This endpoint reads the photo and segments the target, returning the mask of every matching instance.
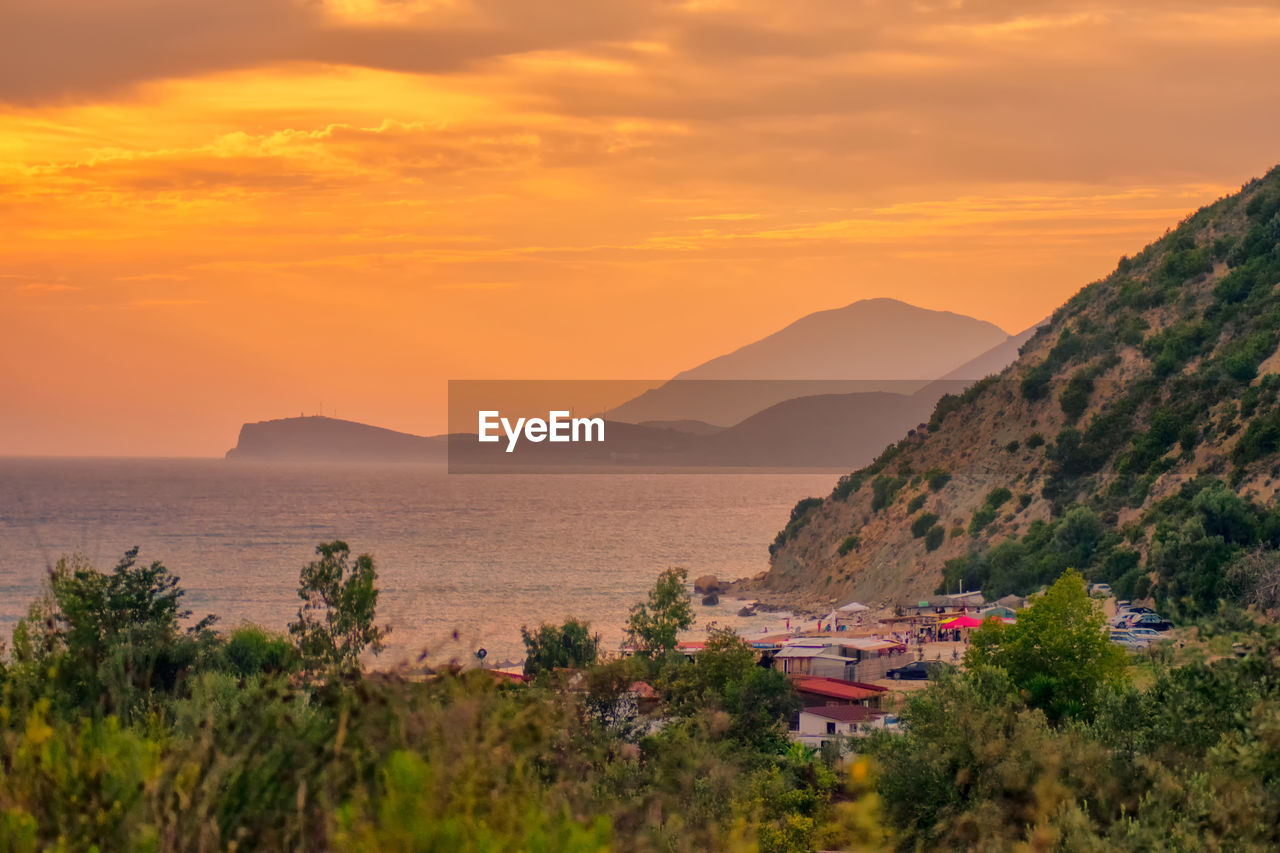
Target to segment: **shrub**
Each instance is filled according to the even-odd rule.
[[[872,484],[873,493],[871,505],[872,512],[882,510],[890,504],[898,490],[905,483],[902,479],[886,475],[881,475],[876,477]]]
[[[925,537],[926,551],[932,552],[941,546],[944,540],[945,534],[944,528],[939,524],[935,524],[929,530]]]
[[[1026,446],[1031,449],[1034,449],[1042,446],[1046,443],[1042,433],[1036,432],[1028,436],[1026,442]]]
[[[992,507],[993,509],[998,508],[1011,499],[1012,494],[1008,488],[1002,486],[994,489],[986,496],[986,504]]]
[[[256,625],[249,624],[240,627],[231,632],[222,651],[228,668],[238,676],[245,677],[254,675],[279,673],[291,670],[296,662],[295,649],[286,638],[272,633]]]
[[[907,514],[913,514],[919,510],[924,504],[927,496],[923,493],[915,496],[907,503]]]
[[[1071,378],[1059,398],[1060,407],[1069,420],[1073,422],[1079,419],[1087,409],[1093,391],[1094,381],[1091,374],[1082,370]]]
[[[995,509],[985,503],[974,512],[969,523],[968,532],[970,536],[975,536],[978,534],[995,519],[997,514]]]
[[[1029,401],[1035,401],[1044,398],[1049,393],[1049,385],[1053,375],[1052,369],[1046,364],[1042,363],[1030,369],[1024,377],[1021,383],[1020,390],[1023,397]]]
[[[794,538],[809,521],[813,513],[824,504],[824,499],[820,497],[807,497],[798,501],[792,510],[787,525],[779,531],[769,549],[769,554],[773,554],[787,542]]]
[[[925,536],[936,523],[938,516],[934,513],[926,512],[916,517],[910,527],[913,537],[918,538]]]
[[[951,475],[942,469],[934,468],[927,472],[926,475],[929,489],[935,492],[939,491],[947,485],[951,479]]]
[[[858,549],[861,543],[860,537],[855,534],[850,534],[841,541],[838,547],[838,553],[841,557],[846,556],[851,552]]]

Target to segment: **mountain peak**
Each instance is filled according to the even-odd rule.
[[[818,311],[800,318],[771,335],[679,374],[676,379],[899,380],[933,380],[1008,339],[1008,334],[994,324],[952,312],[927,309],[886,297],[858,300],[843,307]]]

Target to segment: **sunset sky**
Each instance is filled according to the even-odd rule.
[[[768,333],[807,313],[878,295],[973,315],[1013,332],[1026,328],[1182,217],[1280,162],[1280,5],[1267,4],[785,0],[4,0],[0,15],[0,454],[221,455],[243,421],[318,411],[422,434],[442,430],[447,378],[646,378],[667,376]]]

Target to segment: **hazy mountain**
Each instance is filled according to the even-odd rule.
[[[960,372],[978,369],[975,365],[1003,364],[1013,357],[1018,342],[990,324],[946,312],[925,311],[894,300],[876,299],[806,317],[766,339],[680,375],[696,377],[672,381],[609,413],[608,444],[600,446],[522,443],[509,455],[501,443],[481,445],[471,436],[418,436],[322,416],[279,419],[243,425],[236,447],[226,453],[232,460],[357,461],[447,461],[450,450],[456,466],[562,466],[587,465],[773,467],[843,467],[864,464],[889,440],[925,418],[943,392],[962,390],[970,380],[947,380],[925,384],[922,379],[767,379],[753,380],[695,378],[701,373],[724,374],[735,357],[743,366],[804,344],[811,355],[815,338],[826,338],[827,353],[870,353],[875,346],[838,340],[837,329],[874,341],[884,339],[882,328],[870,335],[869,329],[887,324],[933,330],[932,345],[941,336],[958,343],[949,363],[970,359]],[[650,410],[690,413],[688,417],[627,419]],[[944,361],[937,347],[924,363],[936,371]],[[874,374],[872,367],[845,367],[846,376]],[[971,353],[994,338],[997,344],[974,357]],[[718,424],[713,417],[729,422],[730,428]]]
[[[924,380],[936,379],[958,365],[1005,341],[1010,336],[994,324],[951,312],[924,309],[890,298],[863,299],[844,307],[812,313],[766,337],[678,374],[675,379],[813,380],[817,379]]]
[[[608,412],[611,419],[629,422],[695,420],[728,427],[779,402],[804,396],[883,391],[906,394],[1009,341],[1009,336],[993,324],[955,313],[918,308],[893,299],[882,298],[858,301],[842,308],[813,313],[762,339],[678,374],[673,380]]]
[[[1153,597],[1168,616],[1214,611],[1220,599],[1267,608],[1280,607],[1280,515],[1275,499],[1280,483],[1280,354],[1280,168],[1200,211],[1068,301],[1024,344],[1017,360],[1004,371],[938,403],[926,428],[898,440],[868,466],[841,479],[828,497],[801,502],[772,548],[771,570],[759,583],[776,598],[825,603],[831,596],[877,602],[964,588],[995,594],[1031,592],[1070,566],[1112,586],[1121,597]]]

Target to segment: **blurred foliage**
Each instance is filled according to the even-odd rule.
[[[887,844],[865,762],[851,771],[837,769],[837,758],[790,744],[786,723],[800,704],[786,676],[758,664],[755,652],[735,635],[715,631],[692,661],[674,650],[676,634],[692,621],[682,571],[664,572],[633,616],[633,632],[648,654],[598,663],[596,640],[579,620],[526,633],[539,655],[534,669],[550,677],[523,684],[479,670],[424,673],[363,671],[350,665],[361,653],[377,651],[376,590],[372,559],[349,560],[345,544],[325,543],[299,578],[307,627],[284,637],[250,624],[215,634],[208,619],[189,627],[178,582],[158,562],[140,567],[132,550],[111,573],[100,574],[79,558],[63,561],[15,634],[12,653],[0,663],[0,851],[356,850],[437,851],[808,851],[818,844],[879,851]],[[561,665],[582,668],[567,678]]]
[[[1156,670],[1152,683],[1143,690],[1124,680],[1102,681],[1092,695],[1088,720],[1075,715],[1054,721],[1006,670],[976,661],[964,674],[949,674],[927,690],[912,694],[902,714],[905,734],[873,736],[870,751],[878,763],[876,787],[901,849],[1194,851],[1213,850],[1272,850],[1280,843],[1280,827],[1273,818],[1280,803],[1280,663],[1280,631],[1269,625],[1252,633],[1246,655]]]

